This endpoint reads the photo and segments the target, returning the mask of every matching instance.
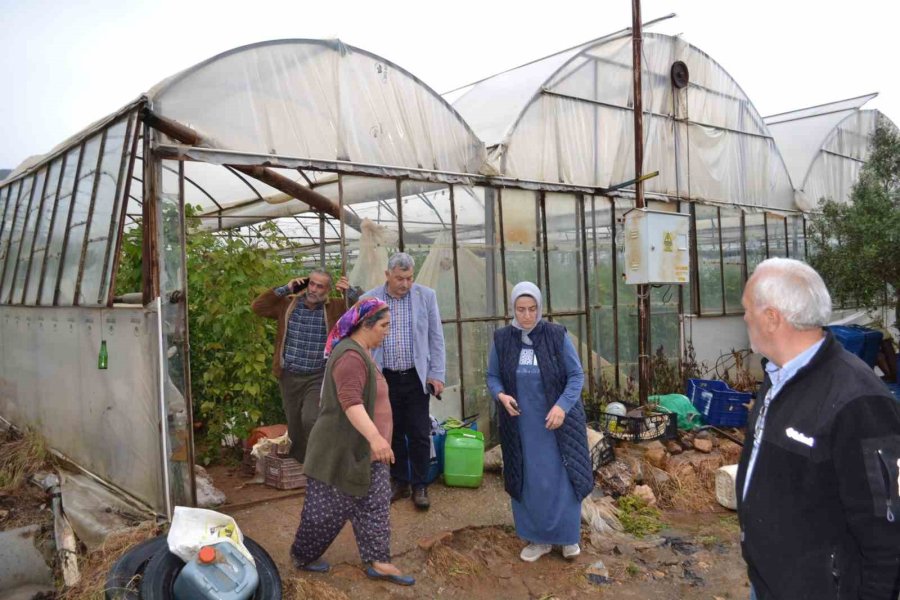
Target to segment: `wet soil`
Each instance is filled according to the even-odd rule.
[[[409,500],[401,500],[391,507],[393,562],[418,581],[411,589],[365,578],[349,524],[323,557],[332,564],[332,572],[322,575],[297,572],[291,565],[288,552],[299,520],[303,499],[302,491],[280,491],[255,484],[238,488],[245,479],[237,468],[215,467],[209,470],[217,486],[225,491],[229,502],[218,510],[233,515],[243,531],[265,547],[276,562],[289,591],[285,598],[466,598],[475,600],[501,598],[572,598],[579,597],[629,599],[743,599],[749,594],[744,563],[739,550],[737,520],[734,512],[692,513],[662,512],[666,528],[659,535],[642,540],[627,536],[599,541],[599,547],[592,545],[585,525],[583,529],[582,555],[569,562],[555,552],[533,563],[525,563],[517,557],[524,544],[514,533],[510,506],[499,476],[487,473],[480,489],[449,488],[437,482],[428,489],[433,508],[426,512],[417,511]],[[596,584],[587,577],[588,567],[600,560],[610,573],[608,583]]]

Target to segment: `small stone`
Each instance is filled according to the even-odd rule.
[[[662,571],[657,570],[652,572],[652,575],[654,579],[662,579],[666,577],[666,573]]]
[[[709,569],[710,565],[708,563],[701,561],[700,560],[697,564],[698,569],[702,570],[706,570]]]
[[[710,453],[713,449],[713,445],[712,440],[708,439],[696,439],[694,443],[695,450],[706,454]]]
[[[449,530],[445,530],[440,532],[433,536],[422,538],[417,543],[422,550],[427,551],[431,550],[436,544],[441,543],[452,538],[453,532]]]
[[[648,445],[645,455],[645,459],[652,465],[660,469],[664,469],[668,458],[668,454],[665,446],[657,440]]]
[[[9,514],[9,510],[4,509],[0,509],[0,521],[6,519]]]
[[[586,573],[588,580],[595,584],[607,584],[611,582],[609,576],[609,570],[602,561],[596,561],[587,568]]]
[[[692,439],[688,438],[684,438],[680,440],[680,444],[684,450],[690,450],[694,448],[694,443]]]
[[[695,439],[710,439],[711,435],[711,433],[707,430],[703,430],[698,432],[694,435]]]
[[[656,506],[657,500],[650,486],[646,485],[638,485],[633,490],[632,494],[642,499],[649,506]]]
[[[671,440],[666,443],[666,449],[670,454],[675,455],[680,455],[683,451],[682,447],[676,442],[673,440]]]

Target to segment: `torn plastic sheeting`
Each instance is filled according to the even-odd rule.
[[[79,540],[85,544],[89,552],[98,549],[110,534],[146,521],[155,519],[155,515],[137,506],[86,475],[60,472],[63,509]]]

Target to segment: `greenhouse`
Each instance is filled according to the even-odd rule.
[[[437,290],[448,356],[445,400],[431,404],[437,418],[480,415],[479,429],[490,431],[491,406],[484,375],[492,330],[508,322],[508,292],[517,281],[534,280],[545,292],[545,316],[569,328],[587,373],[586,394],[626,386],[637,364],[637,303],[634,288],[623,283],[622,215],[634,206],[631,33],[625,30],[511,70],[442,96],[392,62],[338,41],[280,40],[234,49],[180,72],[47,153],[24,162],[0,184],[0,406],[0,415],[15,424],[38,427],[58,451],[162,514],[194,499],[194,413],[203,399],[191,395],[203,374],[190,374],[186,236],[203,232],[250,247],[271,246],[275,231],[278,257],[299,274],[317,265],[348,274],[351,283],[367,289],[383,282],[388,254],[401,249],[416,258],[416,280]],[[867,130],[833,119],[827,143],[804,155],[809,173],[801,189],[792,169],[801,159],[779,145],[777,123],[767,124],[737,83],[710,57],[678,37],[645,33],[643,75],[645,172],[659,172],[644,185],[651,209],[691,215],[691,285],[652,288],[652,345],[677,362],[690,341],[702,360],[747,345],[739,298],[748,274],[766,256],[805,256],[802,190],[845,189],[853,176],[833,182],[819,172],[834,153],[856,158]],[[126,238],[139,231],[139,276],[131,289],[122,289]],[[245,311],[256,290],[284,281],[247,281]],[[109,348],[109,369],[96,369],[99,348]]]

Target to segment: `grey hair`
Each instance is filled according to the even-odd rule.
[[[415,266],[415,263],[412,257],[408,254],[404,252],[397,252],[390,257],[388,261],[387,270],[392,272],[394,269],[407,270],[413,270]]]
[[[330,286],[333,286],[333,277],[331,273],[324,269],[320,268],[313,268],[306,276],[310,276],[314,274],[319,274],[328,277]]]
[[[832,308],[832,300],[823,279],[811,266],[799,260],[782,258],[770,258],[760,263],[754,272],[754,286],[752,291],[753,303],[759,307],[770,307],[779,311],[790,325],[799,330],[808,330],[826,325],[830,320]]]

